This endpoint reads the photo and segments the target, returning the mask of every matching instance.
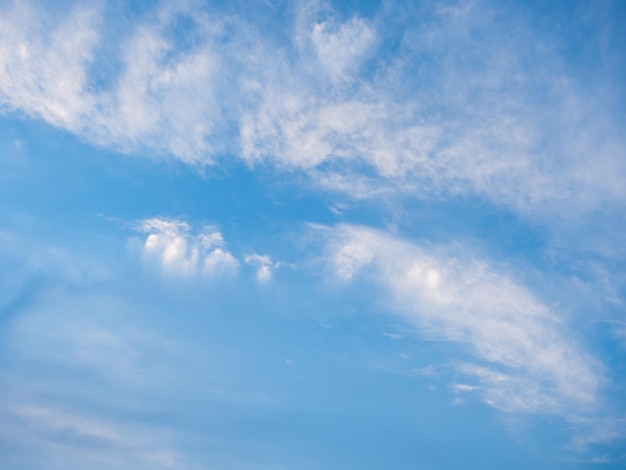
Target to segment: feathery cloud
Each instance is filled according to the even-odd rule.
[[[441,246],[420,246],[371,229],[346,225],[331,230],[329,254],[332,270],[338,278],[346,280],[360,278],[379,285],[391,295],[391,311],[416,328],[418,335],[466,345],[476,363],[458,362],[455,369],[475,381],[469,386],[487,403],[503,411],[552,413],[569,417],[592,410],[598,405],[603,378],[602,367],[568,332],[568,326],[550,308],[512,277],[491,267],[488,262]]]
[[[537,29],[523,14],[503,15],[506,6],[483,2],[468,3],[465,8],[424,7],[419,23],[410,20],[417,13],[405,6],[388,7],[372,18],[344,17],[315,4],[302,7],[292,19],[290,42],[276,42],[263,25],[251,18],[183,5],[163,4],[155,14],[133,20],[130,32],[114,39],[100,27],[107,10],[73,6],[52,29],[51,16],[17,1],[0,18],[0,102],[4,108],[40,118],[98,144],[129,152],[146,150],[161,155],[171,155],[193,165],[215,164],[228,155],[236,155],[252,166],[269,162],[279,170],[305,172],[315,184],[361,197],[386,189],[425,198],[471,194],[527,214],[548,212],[562,217],[599,208],[624,204],[626,167],[622,156],[626,148],[613,103],[620,90],[583,81],[559,53],[559,39]],[[104,77],[107,87],[93,86],[93,70],[97,69],[100,49],[115,55],[119,68]],[[189,42],[177,40],[168,31],[183,17],[189,24]]]

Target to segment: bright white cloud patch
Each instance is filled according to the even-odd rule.
[[[421,247],[373,230],[352,226],[343,226],[332,232],[330,254],[332,267],[337,277],[344,279],[363,277],[380,285],[389,292],[393,300],[391,310],[418,329],[419,334],[432,338],[465,344],[477,362],[469,364],[466,359],[456,364],[456,370],[474,379],[467,390],[476,390],[489,405],[507,411],[542,412],[569,415],[591,410],[598,402],[602,377],[599,363],[586,353],[567,333],[567,327],[553,311],[507,274],[494,269],[485,262],[466,255],[455,255],[444,247]]]
[[[140,222],[137,227],[139,231],[144,232],[148,234],[143,246],[144,255],[149,259],[156,259],[161,265],[164,271],[174,273],[191,275],[200,274],[211,276],[218,276],[231,275],[237,272],[239,263],[231,253],[225,249],[225,244],[220,232],[211,226],[206,226],[198,233],[192,233],[190,225],[185,222],[152,218]]]

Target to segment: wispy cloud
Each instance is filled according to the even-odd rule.
[[[171,383],[177,372],[173,366],[179,358],[176,339],[153,332],[152,326],[137,321],[137,308],[112,295],[85,293],[91,288],[84,286],[79,295],[61,288],[45,295],[45,300],[29,306],[10,326],[10,340],[2,342],[5,352],[16,362],[4,365],[0,371],[1,393],[0,418],[0,433],[3,443],[27,450],[21,461],[36,467],[49,464],[59,468],[127,468],[128,464],[140,468],[188,468],[188,462],[176,444],[177,430],[166,423],[162,425],[132,415],[146,405],[136,400],[136,394],[154,399],[163,383]],[[2,463],[9,462],[2,456]]]
[[[466,3],[464,8],[425,6],[417,13],[407,6],[387,7],[371,18],[343,16],[320,4],[301,4],[287,29],[290,41],[280,42],[253,18],[164,3],[155,13],[132,21],[131,31],[123,35],[120,44],[99,26],[108,10],[75,7],[58,22],[28,3],[17,2],[7,8],[0,21],[0,101],[5,108],[41,118],[99,144],[127,151],[146,149],[197,165],[212,164],[233,154],[253,165],[269,162],[282,170],[303,171],[317,184],[363,197],[385,188],[424,198],[472,194],[525,213],[538,210],[562,216],[624,201],[624,142],[612,103],[621,91],[584,82],[559,52],[559,39],[535,27],[526,14],[507,12],[506,6],[483,2]],[[97,50],[117,51],[119,67],[105,79],[107,87],[93,87],[92,72],[99,67]],[[187,42],[172,35],[170,30],[181,18],[189,23]],[[366,191],[358,184],[365,177]]]
[[[626,417],[622,416],[615,415],[594,420],[587,418],[580,418],[576,424],[584,431],[579,435],[575,436],[566,446],[570,450],[583,453],[595,445],[616,443],[622,441],[626,435]],[[624,460],[624,455],[617,456],[611,455],[606,455],[601,458],[606,464],[616,460]]]
[[[94,59],[92,50],[100,40],[97,25],[100,15],[98,9],[76,6],[64,15],[64,20],[57,23],[57,19],[26,2],[15,2],[11,5],[4,5],[0,21],[0,102],[3,107],[19,111],[34,117],[40,117],[52,124],[82,134],[87,126],[95,105],[93,97],[88,89],[87,69]]]
[[[375,37],[375,32],[363,19],[354,17],[347,21],[337,24],[329,20],[313,23],[310,34],[310,38],[320,63],[334,81],[341,80],[349,80],[363,60],[365,55],[371,52]]]
[[[592,411],[601,403],[601,389],[604,380],[602,366],[574,340],[567,325],[560,316],[510,275],[493,267],[487,262],[457,248],[410,243],[381,232],[356,226],[341,226],[328,232],[330,264],[337,278],[347,280],[358,279],[373,282],[386,290],[391,297],[390,310],[416,329],[416,334],[433,339],[454,342],[465,346],[475,361],[458,360],[455,369],[469,379],[468,390],[478,394],[485,402],[501,410],[515,412],[552,413],[568,417]]]

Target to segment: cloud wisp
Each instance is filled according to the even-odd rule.
[[[60,289],[46,296],[46,300],[31,306],[10,326],[11,339],[3,344],[6,352],[16,363],[4,364],[0,371],[1,392],[0,421],[0,434],[4,443],[26,450],[29,454],[25,461],[36,467],[50,465],[54,468],[127,468],[129,464],[139,468],[192,468],[177,444],[179,430],[168,424],[141,419],[140,410],[153,406],[164,383],[173,383],[180,373],[175,364],[179,364],[181,347],[176,339],[140,322],[137,307],[111,295],[84,293],[91,288],[83,286],[83,293],[77,294],[70,290]],[[1,460],[10,465],[10,459],[3,455]]]
[[[423,337],[457,343],[470,353],[468,357],[454,361],[454,367],[468,381],[460,387],[466,393],[477,393],[484,402],[500,410],[511,412],[556,414],[568,418],[594,411],[601,402],[601,389],[604,381],[602,365],[576,341],[567,325],[555,312],[512,277],[494,268],[487,262],[449,248],[438,246],[420,246],[371,229],[355,226],[341,226],[329,231],[329,258],[334,276],[347,281],[357,279],[375,283],[387,292],[391,300],[389,311],[417,329],[415,333]]]
[[[168,435],[148,426],[121,426],[117,423],[112,423],[100,418],[87,417],[74,410],[68,410],[53,406],[46,406],[39,404],[23,403],[14,405],[5,418],[5,422],[14,423],[15,428],[9,425],[8,429],[34,441],[40,439],[38,451],[42,461],[47,458],[60,463],[70,464],[78,462],[88,466],[108,465],[118,469],[131,462],[141,468],[146,467],[168,469],[183,468],[181,456],[169,448]]]

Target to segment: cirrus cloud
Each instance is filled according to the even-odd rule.
[[[345,281],[365,280],[381,287],[391,298],[390,311],[415,328],[419,336],[464,345],[475,361],[458,360],[455,369],[473,382],[462,386],[478,394],[485,402],[503,411],[541,413],[552,413],[568,417],[594,410],[600,403],[602,385],[605,381],[601,364],[575,340],[564,320],[522,284],[506,273],[491,266],[488,262],[446,246],[418,245],[379,231],[357,226],[344,225],[328,231],[330,266],[336,277]]]
[[[524,14],[506,15],[506,7],[486,1],[469,3],[463,8],[426,8],[418,13],[405,6],[387,7],[371,18],[341,15],[319,4],[300,5],[286,28],[290,41],[280,44],[253,18],[194,6],[163,3],[155,14],[135,19],[122,35],[101,28],[108,10],[74,6],[55,27],[49,16],[21,1],[9,5],[0,19],[0,104],[6,109],[43,119],[97,144],[129,152],[169,155],[193,165],[213,165],[233,155],[253,166],[269,163],[282,171],[304,172],[314,184],[362,198],[383,189],[429,198],[475,195],[525,214],[546,212],[564,217],[622,204],[626,197],[622,182],[626,174],[623,156],[626,146],[614,104],[624,94],[605,79],[602,87],[582,78],[559,52],[559,39],[542,31]],[[93,72],[102,56],[114,55],[115,70],[100,78],[107,86],[95,86]],[[171,29],[181,20],[190,24],[187,42],[172,36]],[[597,66],[610,72],[616,65],[598,58]]]

